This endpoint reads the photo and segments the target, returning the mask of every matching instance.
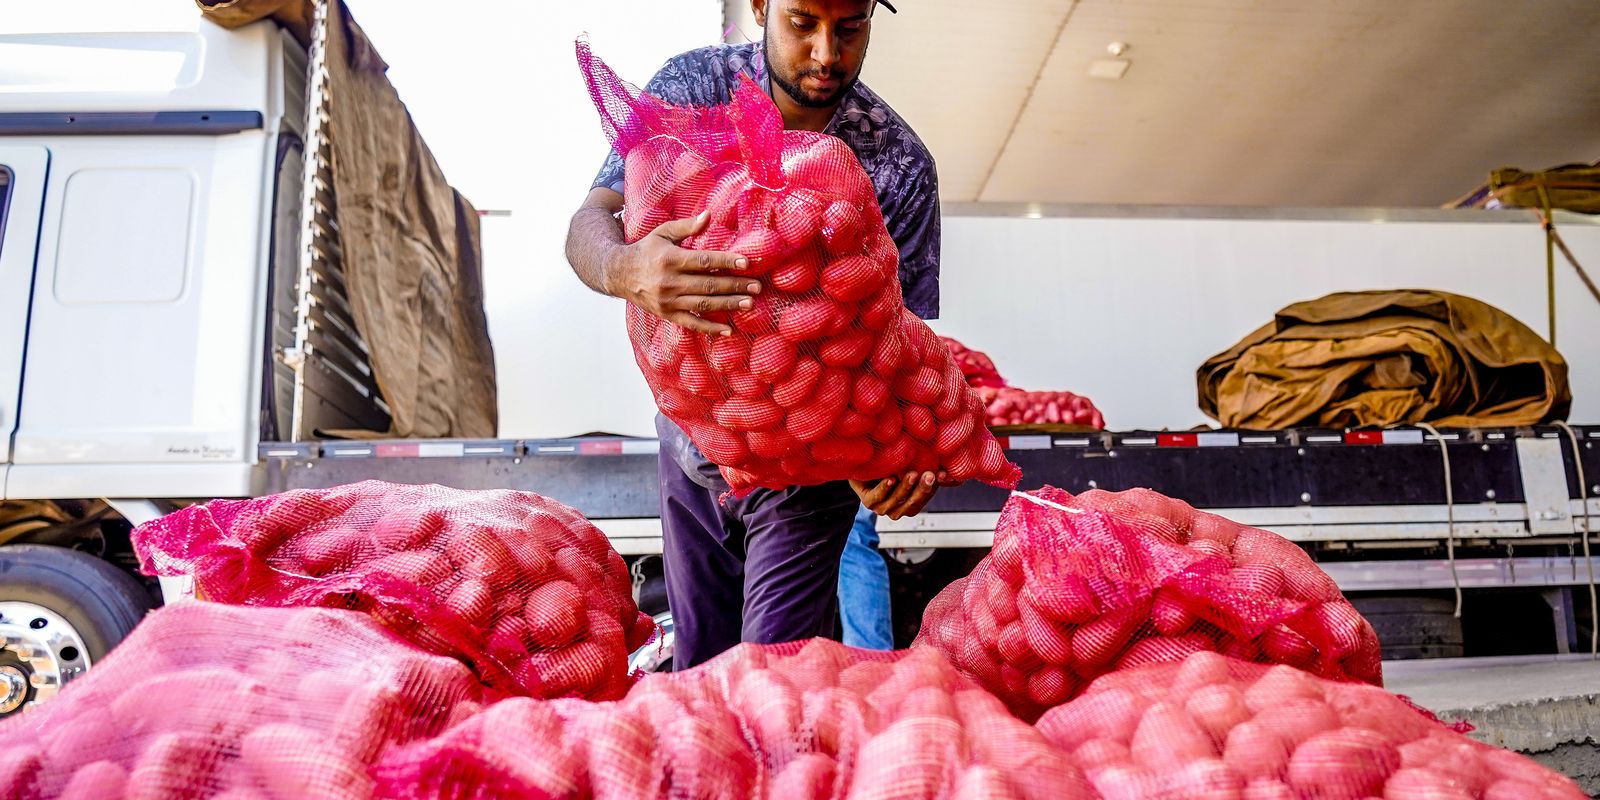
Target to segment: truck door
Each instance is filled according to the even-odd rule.
[[[3,497],[5,465],[10,462],[12,439],[17,427],[24,354],[41,214],[49,152],[42,146],[7,145],[0,142],[0,497]]]

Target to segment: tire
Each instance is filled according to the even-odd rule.
[[[81,638],[92,662],[98,662],[128,635],[153,605],[148,591],[136,579],[103,560],[80,552],[47,545],[12,545],[0,547],[0,602],[19,601],[42,606],[54,612],[71,624]]]
[[[641,611],[652,616],[668,610],[667,592],[664,576],[649,576],[640,587],[638,602],[638,606]]]
[[[1454,616],[1455,603],[1451,600],[1428,597],[1381,596],[1350,599],[1372,626],[1379,639],[1383,658],[1389,660],[1404,660],[1430,658],[1458,658],[1464,655],[1464,636],[1461,620]]]

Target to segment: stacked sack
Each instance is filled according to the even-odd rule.
[[[190,602],[153,611],[108,658],[49,702],[0,723],[0,796],[12,800],[218,797],[228,800],[300,800],[307,797],[356,800],[372,797],[375,786],[368,772],[384,748],[435,735],[478,712],[481,687],[468,668],[454,659],[426,653],[402,641],[365,614],[329,609],[259,609]]]
[[[1236,798],[1240,800],[1476,800],[1581,800],[1586,795],[1570,780],[1521,755],[1475,742],[1446,728],[1398,698],[1375,687],[1323,680],[1287,666],[1259,666],[1201,651],[1178,663],[1154,664],[1113,673],[1094,682],[1080,698],[1046,713],[1037,729],[1076,760],[1105,800],[1185,800],[1193,798]]]
[[[1105,428],[1105,418],[1087,397],[1064,391],[1029,391],[1008,387],[979,389],[978,393],[985,403],[988,425],[995,428],[1028,425],[1069,425],[1089,427],[1100,430]]]
[[[777,106],[752,82],[743,78],[730,105],[712,108],[678,108],[628,88],[580,42],[578,57],[608,137],[626,163],[624,229],[628,242],[638,241],[666,221],[710,212],[708,228],[683,242],[687,248],[736,252],[749,260],[748,274],[764,286],[750,309],[714,317],[733,326],[732,336],[718,337],[691,331],[628,305],[628,328],[635,355],[659,408],[719,467],[734,493],[851,479],[870,481],[909,470],[946,472],[953,483],[974,479],[1010,489],[1021,475],[985,427],[984,408],[940,339],[904,306],[898,279],[898,251],[885,226],[872,183],[852,151],[836,136],[785,129]]]
[[[646,676],[622,702],[600,704],[516,699],[502,702],[435,738],[390,751],[375,770],[382,798],[452,800],[527,797],[621,800],[660,797],[742,800],[749,798],[951,798],[955,800],[1073,800],[1097,796],[1065,753],[1049,745],[1036,729],[1012,717],[994,697],[972,685],[930,650],[883,653],[856,650],[823,640],[772,646],[743,645],[689,672]]]
[[[951,337],[941,337],[953,359],[960,369],[969,386],[975,389],[986,388],[1003,388],[1009,386],[997,369],[994,363],[986,353],[968,348],[959,341]]]
[[[1276,534],[1243,526],[1147,490],[1113,493],[1094,491],[1077,497],[1047,486],[1037,492],[1014,495],[1000,514],[993,549],[969,576],[952,583],[929,604],[915,645],[934,647],[1027,720],[1075,696],[1083,686],[1111,670],[1182,658],[1196,652],[1216,651],[1247,661],[1286,664],[1332,679],[1381,684],[1379,645],[1374,631],[1305,552]]]
[[[1069,425],[1105,429],[1104,417],[1088,398],[1065,391],[1031,391],[1009,386],[987,354],[968,348],[952,337],[941,337],[967,382],[977,393],[985,408],[986,423],[991,429],[1029,425]]]
[[[197,593],[209,601],[236,605],[334,607],[365,611],[409,641],[437,653],[463,658],[490,684],[506,692],[544,697],[578,696],[593,699],[621,698],[631,684],[626,657],[654,635],[654,623],[636,607],[626,567],[603,533],[570,507],[528,492],[473,491],[370,481],[323,490],[297,490],[252,500],[221,500],[181,510],[135,529],[133,540],[147,575],[193,574]]]

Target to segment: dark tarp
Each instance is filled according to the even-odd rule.
[[[1227,428],[1267,430],[1303,426],[1348,427],[1422,423],[1456,427],[1529,425],[1567,417],[1571,402],[1566,363],[1556,350],[1526,326],[1496,308],[1467,297],[1437,291],[1403,290],[1340,293],[1290,306],[1225,353],[1210,358],[1197,372],[1200,408]]]
[[[330,2],[330,32],[327,57],[336,203],[347,290],[357,326],[368,345],[374,374],[393,417],[389,431],[365,432],[365,436],[487,438],[497,435],[497,399],[493,355],[483,304],[478,215],[470,203],[449,185],[385,74],[387,66],[341,2]],[[311,17],[308,0],[236,0],[213,3],[197,0],[206,16],[229,28],[272,17],[305,42]]]

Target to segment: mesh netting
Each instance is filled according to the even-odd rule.
[[[1239,798],[1243,800],[1356,800],[1380,797],[1390,800],[1536,800],[1542,798],[1579,800],[1585,796],[1572,781],[1519,754],[1477,743],[1443,726],[1396,697],[1376,687],[1323,680],[1291,667],[1251,664],[1202,651],[1176,663],[1154,664],[1113,673],[1094,682],[1080,698],[1046,713],[1037,730],[1073,756],[1106,800],[1157,798]]]
[[[220,797],[238,800],[360,799],[373,796],[370,766],[385,747],[435,735],[478,711],[480,684],[460,661],[420,651],[395,637],[367,615],[342,610],[245,608],[190,602],[154,611],[101,664],[68,685],[57,698],[0,724],[0,796],[8,800]]]
[[[969,386],[975,388],[1002,388],[1008,385],[986,353],[968,348],[959,341],[951,337],[940,337],[950,352],[953,359],[961,371]]]
[[[654,634],[654,624],[635,604],[627,568],[604,534],[571,508],[538,495],[512,491],[465,491],[433,485],[401,485],[369,481],[325,490],[298,490],[251,500],[222,500],[187,508],[139,527],[132,536],[146,573],[160,575],[193,574],[197,593],[210,601],[237,605],[337,607],[365,611],[406,639],[432,651],[466,659],[488,684],[503,690],[542,697],[579,696],[594,699],[620,698],[631,684],[626,658]]]
[[[1010,387],[977,389],[985,404],[988,424],[993,427],[1042,424],[1058,424],[1086,426],[1102,430],[1105,426],[1104,417],[1088,398],[1065,391],[1028,391]]]
[[[1248,661],[1289,664],[1332,679],[1381,683],[1379,645],[1374,631],[1305,552],[1276,534],[1240,525],[1145,489],[1116,493],[1093,491],[1076,497],[1047,486],[1037,492],[1014,495],[1001,512],[992,551],[970,575],[951,584],[928,605],[916,644],[936,648],[1027,720],[1074,696],[1084,684],[1114,669],[1180,659],[1199,651],[1217,651]]]
[[[627,305],[628,328],[636,359],[662,412],[681,427],[738,493],[756,487],[779,488],[845,479],[874,480],[909,470],[945,470],[954,482],[972,479],[1012,488],[1021,474],[984,426],[983,406],[938,336],[904,306],[898,279],[898,251],[884,224],[872,183],[854,153],[837,136],[786,130],[776,105],[745,76],[729,105],[710,108],[678,108],[629,87],[579,42],[578,58],[608,137],[626,162],[624,230],[628,242],[636,241],[667,221],[711,212],[707,230],[684,241],[687,248],[737,252],[763,287],[749,310],[707,316],[735,329],[727,338],[694,332]]]
[[[823,640],[771,646],[743,645],[692,671],[647,676],[620,702],[599,704],[515,699],[498,704],[440,736],[389,752],[376,770],[382,796],[400,798],[595,797],[601,800],[652,797],[711,798],[922,798],[1071,800],[1095,796],[1079,770],[1033,728],[1013,718],[994,697],[970,684],[936,654],[926,650],[885,653],[856,650]]]

